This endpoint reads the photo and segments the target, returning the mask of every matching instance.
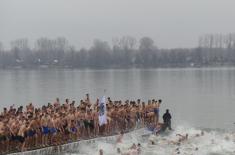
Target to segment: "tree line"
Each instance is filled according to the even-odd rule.
[[[67,39],[63,37],[59,37],[54,39],[44,38],[40,38],[36,40],[33,47],[31,48],[27,39],[19,39],[15,40],[10,43],[10,49],[4,50],[3,45],[0,41],[0,68],[40,68],[44,67],[55,68],[117,68],[149,68],[172,67],[193,67],[228,66],[235,66],[235,34],[231,33],[226,35],[218,34],[207,34],[200,37],[198,43],[198,47],[192,48],[161,49],[156,46],[153,39],[149,37],[143,37],[138,41],[134,38],[130,36],[125,36],[121,38],[116,38],[112,40],[112,45],[110,46],[108,42],[96,39],[93,44],[89,49],[82,48],[78,50],[71,45],[69,43]]]

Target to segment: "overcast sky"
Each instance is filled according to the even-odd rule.
[[[124,35],[129,35],[138,39],[144,36],[148,36],[154,39],[157,46],[161,48],[190,47],[197,46],[198,37],[203,34],[208,33],[224,33],[235,32],[235,0],[0,0],[0,40],[6,45],[12,40],[20,38],[28,38],[31,43],[40,37],[46,37],[53,38],[59,36],[63,36],[67,38],[69,42],[78,48],[85,47],[89,47],[96,38],[111,42],[112,38],[116,37],[120,37]]]

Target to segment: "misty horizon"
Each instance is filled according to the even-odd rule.
[[[64,36],[57,36],[53,37],[41,36],[37,38],[33,39],[29,39],[28,37],[21,37],[10,40],[8,41],[10,42],[5,42],[0,40],[0,47],[4,50],[9,51],[7,50],[11,50],[12,47],[11,46],[12,43],[18,40],[27,40],[27,43],[30,48],[34,48],[35,44],[36,41],[37,43],[37,40],[42,38],[46,38],[50,40],[52,40],[58,38],[66,38],[66,40],[70,43],[71,47],[75,48],[76,49],[90,49],[92,46],[95,40],[101,40],[108,43],[111,47],[114,44],[115,40],[120,39],[124,37],[128,37],[135,38],[136,42],[137,40],[135,47],[137,48],[139,45],[139,41],[140,39],[146,37],[150,37],[148,36],[140,36],[140,38],[137,38],[133,36],[127,35],[122,35],[124,36],[116,37],[111,37],[110,40],[104,40],[101,38],[95,37],[88,42],[90,43],[86,45],[78,44],[72,44],[72,43],[69,39]],[[153,40],[158,48],[163,49],[169,49],[192,48],[197,48],[198,46],[199,41],[200,37],[204,36],[206,34],[198,36],[194,44],[196,45],[189,47],[185,46],[175,47],[163,47],[159,46],[155,40]],[[220,35],[226,35],[224,34],[217,34]],[[208,33],[207,35],[212,35]],[[231,34],[235,34],[233,33],[228,33]]]
[[[112,40],[103,40],[99,38],[95,38],[92,40],[92,44],[90,46],[86,47],[82,45],[81,46],[80,48],[77,48],[76,44],[71,44],[69,40],[65,37],[63,36],[59,36],[52,38],[44,36],[45,37],[40,37],[34,40],[30,40],[27,38],[18,38],[10,41],[9,43],[5,44],[0,40],[0,51],[7,51],[12,50],[15,48],[22,48],[19,46],[21,46],[19,42],[24,41],[24,46],[28,46],[26,47],[32,49],[36,48],[37,41],[44,39],[50,40],[52,41],[61,38],[65,40],[68,47],[73,49],[80,50],[84,49],[86,50],[91,48],[94,44],[94,42],[98,40],[107,43],[108,46],[113,47],[117,44],[121,44],[121,41],[126,41],[130,38],[133,42],[132,48],[137,50],[139,46],[142,38],[148,38],[152,40],[155,47],[159,49],[164,49],[168,50],[175,49],[192,49],[200,47],[207,48],[230,48],[227,46],[231,46],[233,49],[235,46],[235,33],[230,32],[232,33],[222,34],[218,33],[212,34],[205,34],[198,37],[194,47],[189,47],[167,48],[159,47],[155,40],[148,36],[144,36],[140,38],[136,38],[132,36],[125,35],[120,37],[113,37]],[[18,44],[17,45],[14,43],[18,42]]]

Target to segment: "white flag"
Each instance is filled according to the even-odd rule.
[[[105,124],[107,124],[106,108],[106,106],[105,95],[104,97],[103,95],[99,101],[99,125],[101,126]]]

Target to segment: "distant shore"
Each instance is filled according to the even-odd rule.
[[[11,42],[11,49],[5,49],[0,45],[0,69],[6,69],[11,68],[15,69],[28,68],[59,68],[82,69],[115,69],[138,68],[183,68],[220,67],[235,66],[235,33],[228,33],[230,34],[220,35],[212,34],[203,36],[199,38],[198,46],[191,48],[177,48],[167,49],[159,48],[150,37],[143,37],[138,40],[130,36],[125,36],[118,38],[110,45],[108,42],[97,39],[94,40],[93,45],[89,48],[76,49],[73,45],[70,45],[67,39],[63,37],[53,38],[55,39],[43,38],[36,39],[34,46],[32,47],[27,39],[18,39]]]
[[[202,66],[171,66],[153,67],[126,67],[128,68],[122,67],[102,67],[92,68],[86,67],[82,68],[78,68],[70,66],[55,66],[45,65],[29,67],[30,66],[24,67],[26,66],[10,66],[2,68],[0,68],[0,72],[2,70],[62,70],[66,69],[73,70],[127,70],[140,69],[140,70],[144,69],[148,70],[149,69],[215,69],[232,68],[230,69],[235,68],[235,65],[231,65],[227,64],[229,65],[220,65]]]

